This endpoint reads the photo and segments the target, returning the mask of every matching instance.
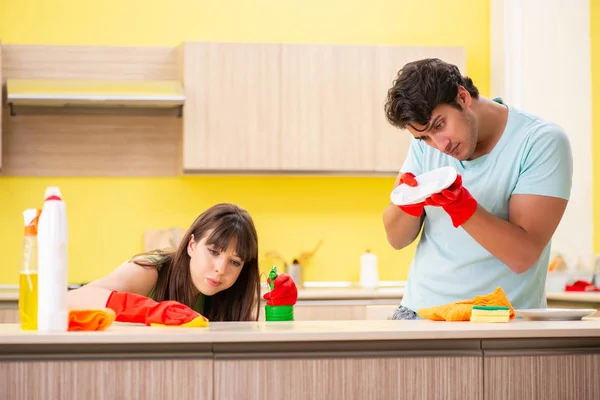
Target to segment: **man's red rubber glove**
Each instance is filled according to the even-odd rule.
[[[274,286],[273,290],[264,294],[263,298],[267,300],[267,304],[271,306],[290,305],[295,305],[298,295],[296,284],[288,274],[284,273],[278,275],[274,282]],[[270,285],[270,278],[267,278],[267,281]]]
[[[457,228],[466,222],[475,212],[477,208],[477,202],[472,196],[467,189],[463,187],[461,175],[458,175],[455,181],[451,186],[437,194],[433,194],[429,198],[425,200],[426,205],[433,206],[441,206],[451,218],[454,227]]]
[[[152,324],[173,325],[181,325],[193,320],[201,315],[184,304],[172,300],[167,301],[157,302],[147,297],[131,293],[113,291],[107,300],[106,307],[110,308],[116,312],[116,321],[122,322],[143,323],[149,326]]]
[[[415,204],[402,206],[398,206],[402,211],[412,216],[419,217],[423,214],[425,202],[421,202]],[[401,173],[398,178],[396,185],[405,184],[412,187],[416,187],[418,184],[413,173],[408,172],[406,173]]]

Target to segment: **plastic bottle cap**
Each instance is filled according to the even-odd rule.
[[[55,186],[46,187],[45,196],[44,195],[45,201],[54,200],[62,201],[62,195],[59,188]]]
[[[41,214],[42,209],[27,209],[23,211],[24,223],[24,232],[25,236],[37,236],[38,221]]]

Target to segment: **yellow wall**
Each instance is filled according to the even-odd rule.
[[[600,0],[591,0],[590,5],[591,35],[591,43],[592,81],[592,130],[593,184],[594,224],[594,250],[596,254],[600,254],[600,214],[600,118]]]
[[[88,281],[107,273],[127,257],[141,250],[143,229],[157,227],[188,226],[200,211],[217,201],[234,201],[248,208],[254,216],[260,236],[260,251],[277,250],[290,257],[310,248],[321,238],[325,243],[306,272],[306,280],[358,280],[358,257],[368,247],[380,256],[381,280],[405,280],[414,247],[396,253],[387,245],[380,215],[387,204],[393,179],[381,178],[183,177],[165,179],[67,178],[0,178],[0,239],[3,262],[0,271],[0,283],[16,283],[22,236],[22,209],[41,205],[45,185],[59,185],[67,201],[70,227],[69,276],[71,282]],[[485,96],[489,96],[489,3],[481,0],[432,0],[425,2],[389,0],[307,0],[294,2],[273,0],[250,1],[186,0],[170,1],[142,0],[106,0],[102,2],[74,0],[22,0],[16,1],[0,0],[0,36],[4,43],[17,44],[136,45],[174,45],[184,40],[392,44],[415,45],[458,45],[467,47],[467,70]],[[270,266],[264,263],[263,272]]]

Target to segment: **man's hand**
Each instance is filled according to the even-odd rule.
[[[383,214],[383,222],[388,243],[396,250],[404,248],[414,242],[420,231],[423,223],[425,202],[421,202],[417,204],[403,206],[399,206],[390,201]],[[394,184],[394,188],[403,183],[410,186],[414,187],[418,185],[414,174],[409,172],[404,173],[400,172],[398,175]]]
[[[467,189],[463,187],[461,175],[458,175],[454,183],[449,187],[436,194],[431,195],[428,199],[425,200],[425,204],[429,206],[441,206],[450,217],[455,228],[460,226],[466,222],[475,212],[477,208],[477,202],[472,196]]]
[[[402,211],[412,216],[419,217],[423,214],[425,202],[421,202],[415,204],[402,206],[398,206]],[[412,187],[416,187],[418,184],[415,178],[415,175],[409,172],[405,173],[401,172],[398,176],[395,183],[395,188],[401,184],[405,184]]]

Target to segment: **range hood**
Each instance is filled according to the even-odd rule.
[[[123,81],[87,80],[36,79],[7,79],[6,83],[7,91],[7,101],[13,114],[13,106],[32,106],[79,107],[83,106],[102,107],[140,107],[149,108],[182,107],[185,100],[183,85],[178,81]]]

